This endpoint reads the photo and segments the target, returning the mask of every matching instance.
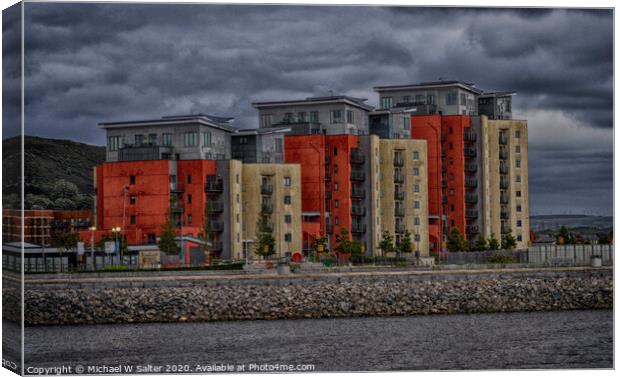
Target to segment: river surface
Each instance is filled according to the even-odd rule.
[[[26,327],[26,365],[32,367],[69,365],[94,366],[164,366],[163,372],[172,372],[165,365],[183,365],[175,368],[196,372],[198,364],[206,368],[214,364],[259,365],[269,364],[314,365],[314,371],[492,369],[582,368],[613,368],[613,313],[609,310],[595,311],[577,311],[396,317],[193,323]]]

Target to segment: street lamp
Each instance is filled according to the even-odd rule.
[[[91,251],[92,265],[93,271],[95,268],[95,261],[94,242],[94,232],[96,231],[96,227],[94,226],[90,226],[89,229],[91,233],[90,243],[91,245]]]
[[[116,251],[119,255],[119,263],[120,261],[120,250],[121,248],[119,242],[119,234],[121,230],[121,228],[119,227],[113,227],[112,230],[115,236],[115,241]]]

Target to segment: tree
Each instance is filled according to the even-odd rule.
[[[447,242],[447,246],[448,250],[453,251],[465,251],[469,249],[468,244],[463,235],[459,231],[457,227],[453,227],[448,236]]]
[[[505,234],[503,235],[502,240],[502,249],[508,250],[512,250],[513,249],[517,246],[517,242],[514,236],[512,235],[510,230]]]
[[[362,253],[362,245],[359,241],[355,240],[349,240],[349,232],[346,227],[342,227],[341,230],[340,235],[336,235],[336,241],[338,244],[335,249],[338,253],[345,254],[358,255]]]
[[[79,189],[75,184],[70,182],[63,179],[60,179],[55,182],[51,189],[51,199],[55,201],[58,199],[67,199],[72,200],[80,195]]]
[[[387,255],[387,253],[394,252],[395,250],[395,246],[393,241],[393,237],[390,233],[389,231],[384,231],[382,234],[382,238],[378,246],[378,248],[382,251],[383,255]]]
[[[327,238],[324,236],[319,236],[314,239],[312,248],[316,254],[323,253],[329,252],[327,241]]]
[[[492,233],[489,238],[488,241],[488,250],[496,250],[500,249],[500,244],[496,237],[495,237],[494,233]]]
[[[411,234],[409,230],[406,230],[400,242],[397,247],[399,254],[404,253],[410,253],[412,250],[412,245]]]
[[[67,232],[63,231],[57,231],[52,234],[50,238],[50,242],[51,246],[56,248],[62,253],[63,251],[68,252],[69,250],[73,250],[77,248],[77,244],[80,240],[80,237],[78,233]]]
[[[257,241],[255,247],[255,253],[265,258],[266,258],[276,253],[275,244],[275,240],[272,234],[272,229],[270,223],[270,217],[268,213],[262,208],[257,222]]]
[[[481,235],[479,235],[475,243],[474,247],[476,251],[484,251],[488,249],[488,245],[486,239]]]
[[[70,199],[64,198],[57,198],[54,202],[54,206],[53,204],[54,209],[59,210],[72,210],[76,208],[76,205],[74,201]]]
[[[176,241],[176,234],[173,225],[173,221],[172,210],[169,210],[168,219],[166,223],[163,231],[160,235],[160,239],[158,245],[159,250],[163,252],[168,255],[179,254],[180,249]],[[172,206],[172,199],[171,204]]]
[[[576,240],[573,234],[570,232],[568,230],[565,226],[562,226],[559,230],[555,235],[556,239],[556,242],[561,245],[564,244],[575,244]]]

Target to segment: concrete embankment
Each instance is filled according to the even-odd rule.
[[[373,272],[276,276],[272,275],[176,276],[146,276],[138,277],[53,279],[29,277],[25,286],[25,323],[31,325],[203,321],[314,318],[471,313],[589,309],[610,309],[613,305],[613,273],[611,268],[556,268],[552,269],[516,269],[494,270]],[[2,314],[10,319],[19,318],[11,309]],[[6,293],[3,297],[5,308],[11,298]]]

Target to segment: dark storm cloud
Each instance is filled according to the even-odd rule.
[[[256,127],[257,118],[250,102],[324,95],[330,91],[369,98],[371,104],[378,104],[372,86],[435,80],[439,77],[475,82],[481,89],[516,90],[514,110],[517,117],[528,117],[530,130],[530,183],[532,212],[561,209],[575,202],[587,203],[591,209],[610,212],[612,148],[612,11],[606,10],[367,7],[332,7],[106,4],[66,4],[26,3],[26,133],[50,137],[67,138],[103,144],[103,133],[95,127],[98,122],[158,117],[169,114],[201,112],[235,116],[240,127]],[[4,35],[14,35],[19,23],[4,23]],[[19,100],[5,99],[10,109],[19,109]],[[2,53],[18,56],[18,43]],[[15,112],[5,111],[3,121],[14,119]],[[588,186],[597,193],[584,199]],[[9,79],[9,89],[20,84]]]

